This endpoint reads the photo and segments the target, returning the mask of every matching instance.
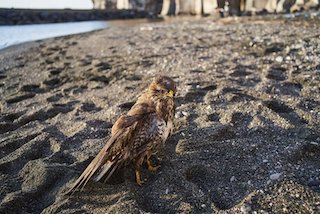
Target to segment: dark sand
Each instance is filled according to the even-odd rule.
[[[168,23],[153,23],[130,27],[114,27],[96,32],[53,39],[16,46],[0,51],[0,188],[1,196],[0,213],[204,213],[320,213],[320,20],[267,20],[239,18],[221,20],[217,22],[207,19],[188,21],[181,20]],[[119,184],[90,183],[83,191],[68,197],[62,195],[102,147],[108,138],[112,124],[119,115],[127,111],[140,93],[156,74],[170,75],[178,82],[176,131],[155,161],[162,166],[157,172],[142,171],[146,182],[141,188],[135,184],[132,166],[125,168],[115,179]]]

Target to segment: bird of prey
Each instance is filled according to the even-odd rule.
[[[156,153],[160,149],[171,134],[173,130],[173,122],[175,111],[174,97],[176,92],[176,87],[175,83],[170,77],[164,76],[157,76],[151,83],[147,89],[138,99],[126,115],[122,115],[115,123],[112,128],[111,136],[106,144],[87,167],[67,193],[74,192],[79,188],[83,188],[91,178],[95,182],[103,180],[107,181],[115,171],[121,167],[133,162],[135,170],[136,181],[139,186],[143,183],[141,178],[140,171],[142,165],[146,160],[148,170],[153,171],[157,170],[159,166],[153,166],[150,160],[151,155]]]

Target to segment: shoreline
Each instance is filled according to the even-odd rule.
[[[56,38],[64,36],[75,35],[83,33],[98,31],[106,28],[119,26],[124,26],[128,27],[142,24],[147,23],[153,23],[165,21],[162,19],[146,19],[148,18],[140,19],[136,18],[137,19],[108,20],[110,21],[90,21],[74,22],[56,23],[52,23],[29,25],[18,25],[10,26],[7,30],[5,26],[0,26],[0,29],[3,30],[3,34],[0,37],[2,40],[0,43],[0,50],[2,50],[13,45],[16,45],[32,41],[39,41],[50,38]],[[19,35],[15,34],[17,28],[19,31]],[[34,33],[37,32],[37,34]],[[20,36],[23,35],[23,37]]]
[[[282,20],[287,22],[303,20],[313,22],[318,22],[320,19],[320,12],[314,11],[307,11],[302,13],[282,14],[272,14],[252,16],[231,16],[223,18],[219,18],[210,16],[205,17],[185,15],[177,16],[169,17],[171,16],[163,17],[153,17],[141,18],[117,19],[117,18],[109,20],[99,20],[104,21],[111,25],[107,27],[124,26],[128,27],[141,24],[163,22],[171,23],[173,22],[192,21],[196,21],[199,19],[207,20],[211,20],[214,22],[220,22],[227,23],[235,21],[239,19],[248,21],[253,20],[267,21],[278,20]],[[33,40],[34,42],[38,42],[45,39],[57,38],[65,36],[74,35],[91,32],[98,31],[106,28],[99,28],[97,29],[91,30],[84,32],[75,33],[44,38],[42,39]],[[32,42],[32,41],[27,41],[15,44],[13,46],[25,43]],[[12,46],[10,45],[0,49],[0,51]],[[88,12],[90,10],[78,10],[80,11],[84,11]],[[6,27],[6,25],[0,25],[0,27]],[[40,9],[38,10],[34,10],[39,12],[43,10]],[[54,11],[65,11],[63,10],[51,10]],[[42,23],[45,24],[56,24],[54,23]],[[73,22],[76,23],[80,23],[83,21]],[[67,23],[66,24],[71,22],[64,22],[59,24]],[[9,25],[12,26],[19,26],[19,25]],[[23,10],[29,10],[27,9],[20,9]],[[21,27],[25,25],[20,25]]]

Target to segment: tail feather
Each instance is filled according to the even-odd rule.
[[[111,137],[107,143],[101,150],[98,154],[87,167],[77,180],[75,182],[73,185],[65,194],[72,194],[80,188],[81,188],[82,191],[83,189],[95,173],[103,166],[102,170],[93,181],[99,181],[109,170],[108,179],[115,170],[118,166],[118,161],[108,161],[108,151],[112,144],[116,142],[118,138],[121,133],[118,132],[117,134]]]
[[[100,181],[100,180],[110,169],[114,164],[114,162],[110,161],[108,161],[102,168],[99,173],[93,180],[96,182]]]
[[[105,182],[107,182],[113,174],[115,171],[119,166],[119,164],[117,163],[108,174],[104,181]],[[103,177],[102,175],[101,179]]]

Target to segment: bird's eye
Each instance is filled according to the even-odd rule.
[[[158,93],[165,94],[166,91],[162,89],[156,89],[157,94]]]
[[[160,94],[163,93],[163,90],[159,88],[155,90],[156,92]]]

